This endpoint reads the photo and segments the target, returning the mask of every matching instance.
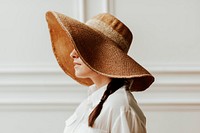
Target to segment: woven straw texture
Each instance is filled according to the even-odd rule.
[[[78,53],[80,57],[87,66],[94,71],[98,73],[109,77],[122,78],[127,78],[132,79],[133,83],[130,88],[131,91],[142,91],[148,88],[154,81],[154,77],[144,68],[133,59],[127,55],[128,50],[131,44],[133,38],[130,30],[119,20],[115,17],[107,13],[98,15],[92,18],[85,23],[80,22],[63,14],[51,11],[46,12],[46,18],[48,25],[50,33],[53,50],[57,60],[60,66],[64,71],[67,74],[75,80],[84,85],[88,86],[94,83],[89,79],[77,78],[75,75],[73,61],[70,57],[71,51],[75,48]]]

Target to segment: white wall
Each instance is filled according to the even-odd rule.
[[[101,12],[109,12],[115,15],[131,28],[134,33],[135,38],[129,53],[134,58],[154,74],[156,81],[147,91],[134,94],[147,117],[147,125],[148,133],[200,133],[200,55],[199,51],[200,47],[200,19],[199,15],[200,9],[200,1],[194,0],[150,0],[103,0],[99,1],[89,0],[54,0],[42,1],[36,0],[32,1],[20,0],[0,0],[0,65],[0,133],[56,133],[63,132],[64,126],[64,122],[79,104],[87,95],[87,88],[79,85],[64,74],[58,65],[52,52],[50,39],[44,14],[48,10],[54,10],[83,21]]]

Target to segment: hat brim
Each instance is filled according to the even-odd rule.
[[[83,23],[59,13],[50,11],[46,13],[46,18],[47,20],[51,38],[53,50],[57,60],[60,66],[64,71],[67,74],[75,80],[84,85],[88,86],[94,83],[88,78],[77,78],[75,75],[73,60],[70,56],[71,51],[75,48],[83,62],[91,69],[96,72],[103,75],[114,78],[131,78],[135,81],[130,88],[131,91],[140,91],[144,90],[150,86],[153,82],[154,78],[149,72],[133,59],[116,46],[115,42],[110,39],[100,32]]]

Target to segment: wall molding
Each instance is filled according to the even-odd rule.
[[[107,0],[102,0],[103,4],[102,10],[104,11],[102,12],[109,12],[109,1]]]
[[[23,85],[27,86],[28,85],[34,86],[34,85],[38,86],[43,85],[55,85],[53,86],[59,85],[63,86],[64,85],[73,85],[76,83],[67,76],[64,73],[61,69],[56,66],[57,67],[48,67],[44,66],[40,67],[26,67],[20,66],[22,67],[10,68],[8,67],[0,68],[0,78],[3,80],[0,80],[0,86],[4,86]],[[200,85],[200,66],[190,66],[186,67],[172,66],[167,66],[169,67],[163,66],[159,66],[155,67],[147,66],[148,70],[156,77],[156,80],[155,85],[189,85],[196,86]],[[42,79],[46,79],[44,81],[40,80]],[[57,78],[59,77],[60,79]],[[51,81],[53,82],[48,82]]]
[[[63,100],[57,101],[44,101],[40,100],[20,101],[13,101],[9,100],[7,101],[0,101],[0,112],[5,110],[8,111],[27,110],[36,110],[34,111],[41,110],[52,110],[50,111],[56,110],[71,111],[75,110],[78,105],[79,105],[81,101],[77,102],[67,102]],[[185,101],[173,101],[173,99],[170,103],[167,98],[166,100],[159,101],[159,102],[155,100],[156,101],[139,101],[138,103],[142,109],[143,109],[146,111],[200,111],[200,101],[195,101],[191,102]]]
[[[62,72],[58,65],[51,66],[49,65],[19,65],[21,66],[15,65],[17,66],[12,65],[9,65],[5,66],[0,66],[0,73],[12,73],[33,72],[42,72],[44,73],[55,72],[59,73]],[[156,72],[175,72],[187,72],[185,73],[192,72],[196,72],[200,73],[200,64],[193,64],[189,65],[183,64],[181,65],[177,64],[172,65],[164,64],[153,64],[155,65],[142,64],[151,71]]]
[[[103,0],[103,12],[107,12],[113,14],[114,15],[115,14],[114,9],[114,0]]]
[[[5,110],[30,110],[28,109],[37,110],[74,110],[78,105],[87,95],[87,87],[84,87],[78,84],[63,73],[62,70],[57,67],[24,67],[20,67],[10,68],[0,68],[0,109]],[[161,110],[165,111],[170,110],[174,111],[179,110],[191,111],[200,110],[200,67],[193,66],[187,67],[172,66],[170,67],[160,66],[158,67],[147,67],[153,74],[156,78],[155,84],[152,85],[150,89],[147,90],[143,93],[134,93],[135,96],[138,102],[144,110],[150,111],[157,110]]]
[[[86,18],[86,1],[84,0],[77,0],[77,6],[78,4],[77,12],[77,16],[79,17],[77,17],[79,21],[84,22],[85,22]]]

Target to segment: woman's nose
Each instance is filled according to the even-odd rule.
[[[70,53],[70,57],[73,58],[78,58],[79,57],[78,54],[75,49]]]

